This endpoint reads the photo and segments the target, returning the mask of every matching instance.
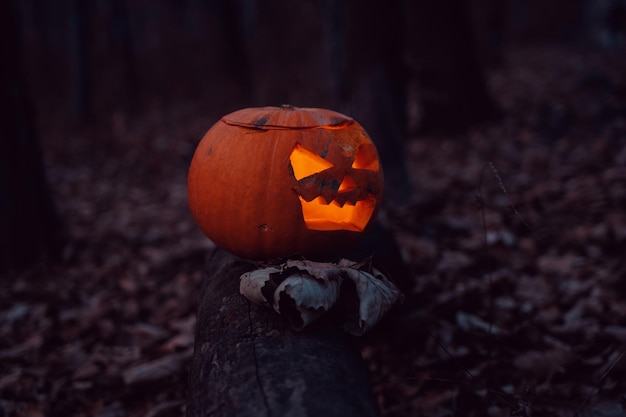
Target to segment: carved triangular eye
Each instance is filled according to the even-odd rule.
[[[294,175],[297,181],[309,176],[327,169],[333,167],[333,164],[298,144],[291,153],[290,160]]]
[[[351,168],[364,169],[377,172],[380,170],[380,166],[378,156],[376,150],[374,146],[370,144],[361,144],[359,148]]]

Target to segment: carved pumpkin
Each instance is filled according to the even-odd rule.
[[[338,255],[357,241],[373,218],[382,196],[383,175],[375,147],[362,127],[351,118],[331,110],[284,106],[243,109],[226,115],[209,130],[198,145],[191,163],[188,178],[188,198],[191,211],[201,230],[217,245],[241,257],[253,259],[272,259],[298,254],[312,258]]]

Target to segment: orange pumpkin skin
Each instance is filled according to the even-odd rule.
[[[351,118],[331,110],[283,106],[243,109],[222,117],[205,135],[196,148],[188,173],[188,198],[190,209],[200,229],[218,246],[240,257],[258,260],[267,260],[297,255],[313,258],[336,257],[354,245],[362,235],[365,228],[374,218],[382,197],[383,174],[375,147],[362,127]],[[329,203],[337,214],[341,212],[340,206],[350,209],[362,204],[369,206],[370,215],[363,218],[359,226],[340,226],[328,225],[322,220],[305,223],[303,211],[305,203],[314,200]],[[298,173],[301,178],[296,179],[296,172],[301,171],[291,159],[295,149],[314,154],[326,167],[319,172]]]

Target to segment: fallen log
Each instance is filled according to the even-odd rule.
[[[301,331],[294,331],[286,319],[271,309],[253,304],[239,294],[239,277],[256,265],[217,249],[209,260],[200,295],[195,346],[190,368],[187,417],[214,416],[260,417],[267,416],[320,416],[363,417],[379,415],[360,353],[351,338],[332,322],[332,316]]]

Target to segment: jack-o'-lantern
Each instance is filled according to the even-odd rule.
[[[188,178],[188,198],[191,211],[201,230],[217,245],[241,257],[264,260],[289,256],[296,254],[316,258],[339,255],[357,241],[373,218],[382,198],[383,175],[376,148],[363,128],[351,118],[331,110],[284,106],[243,109],[222,117],[205,135],[198,145],[191,163]]]

